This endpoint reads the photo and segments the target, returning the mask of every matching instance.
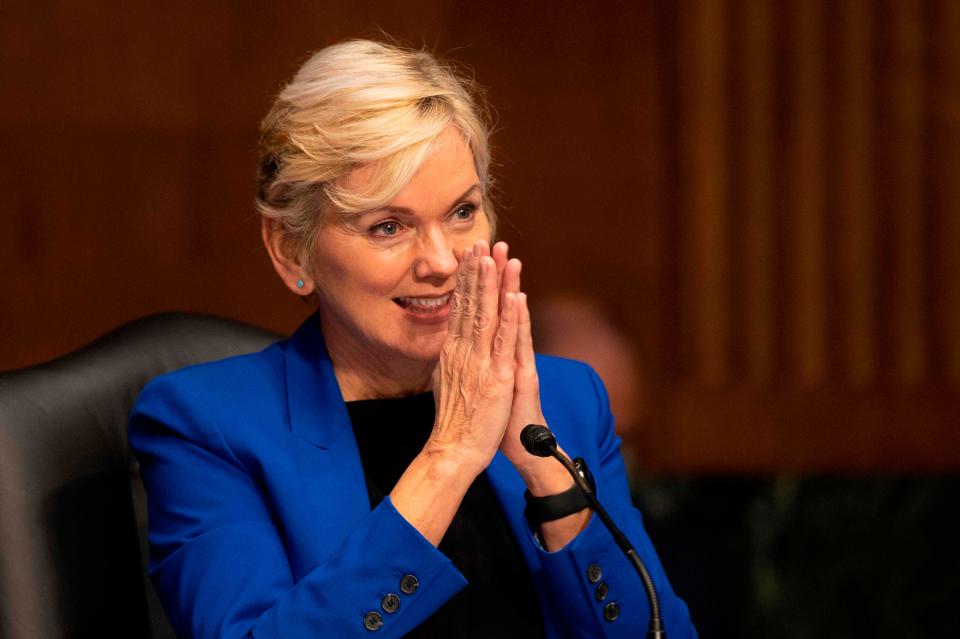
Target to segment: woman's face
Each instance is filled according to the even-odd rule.
[[[418,361],[436,360],[446,333],[450,294],[454,290],[460,254],[479,239],[491,240],[491,225],[482,207],[482,192],[471,151],[459,133],[452,126],[442,133],[433,149],[405,188],[384,208],[363,213],[330,215],[319,231],[311,259],[311,272],[317,283],[322,325],[328,342],[336,341],[338,351],[360,357],[399,357]],[[346,187],[355,187],[370,179],[376,167],[363,167],[348,175]]]

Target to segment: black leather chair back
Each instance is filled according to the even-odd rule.
[[[193,314],[162,314],[139,320],[120,328],[83,349],[41,366],[0,374],[0,639],[135,638],[165,639],[173,636],[146,575],[146,502],[139,472],[128,448],[127,421],[133,403],[143,385],[153,376],[188,365],[257,350],[277,339],[277,335],[229,320]]]

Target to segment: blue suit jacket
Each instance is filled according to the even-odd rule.
[[[376,636],[397,638],[423,621],[467,583],[454,565],[398,513],[388,498],[371,511],[355,439],[315,315],[290,338],[257,353],[183,369],[155,379],[144,388],[131,417],[131,446],[139,459],[149,497],[151,574],[172,624],[182,637],[213,638],[345,637],[370,635],[363,625],[366,612],[379,611],[384,621]],[[550,637],[636,637],[647,627],[648,607],[637,576],[596,517],[569,545],[555,553],[544,552],[522,518],[524,484],[509,461],[498,453],[486,471],[530,571]],[[543,412],[567,453],[585,458],[596,478],[599,498],[638,548],[659,589],[666,626],[671,639],[695,636],[685,605],[674,595],[631,501],[604,387],[586,364],[538,356]],[[597,563],[610,590],[605,602],[597,602],[586,568]],[[404,575],[415,575],[420,585],[413,594],[403,594],[398,583]],[[380,609],[387,593],[397,593],[402,604],[393,614]],[[620,605],[619,619],[606,622],[601,611],[609,601]]]

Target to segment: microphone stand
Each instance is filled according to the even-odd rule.
[[[615,542],[631,563],[638,574],[644,587],[650,610],[650,618],[646,639],[667,639],[661,616],[658,596],[652,579],[646,567],[628,538],[622,533],[596,498],[592,488],[570,459],[558,449],[555,435],[544,425],[528,424],[522,431],[521,440],[526,450],[531,454],[542,457],[552,456],[560,462],[573,478],[576,484],[583,493],[590,508],[594,511],[611,534]]]

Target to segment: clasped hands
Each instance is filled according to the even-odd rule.
[[[502,241],[491,247],[483,240],[464,250],[459,264],[456,288],[452,295],[448,331],[433,378],[436,413],[435,425],[427,445],[432,451],[453,457],[475,474],[482,472],[499,449],[515,466],[534,495],[545,495],[558,493],[572,485],[572,480],[555,460],[535,457],[524,450],[520,441],[521,430],[529,423],[545,424],[540,404],[538,375],[535,364],[527,295],[520,291],[521,262],[517,259],[508,259],[508,246]]]

